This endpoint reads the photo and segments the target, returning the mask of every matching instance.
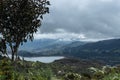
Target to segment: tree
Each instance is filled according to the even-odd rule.
[[[43,15],[50,12],[49,11],[48,5],[50,5],[49,1],[45,0],[0,0],[0,33],[3,37],[4,41],[5,39],[6,46],[7,44],[10,48],[12,53],[12,61],[14,61],[14,57],[16,56],[17,58],[18,47],[19,49],[20,43],[21,45],[25,42],[27,42],[27,40],[31,40],[32,41],[34,37],[33,34],[37,31],[41,24],[41,20],[43,19]]]

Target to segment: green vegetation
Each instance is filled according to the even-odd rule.
[[[81,74],[73,73],[69,73],[65,75],[64,80],[120,80],[120,68],[118,67],[112,67],[108,66],[107,68],[107,66],[103,66],[102,69],[95,68],[93,67],[89,68],[89,70],[87,70],[91,73],[87,74],[89,73],[85,74],[87,73],[82,74],[81,72]]]
[[[32,41],[34,37],[33,34],[37,32],[41,25],[41,20],[42,22],[43,16],[44,14],[49,13],[49,10],[48,5],[50,5],[50,2],[46,0],[0,0],[0,36],[2,36],[0,40],[0,43],[2,43],[2,48],[0,44],[0,52],[3,54],[7,53],[6,49],[7,49],[8,45],[11,51],[12,59],[13,62],[15,58],[14,59],[15,55],[17,59],[18,56],[17,55],[18,49],[20,45],[21,43],[21,45],[25,42],[27,42],[27,40],[31,40]]]
[[[48,5],[51,3],[47,0],[0,0],[0,54],[3,55],[7,55],[7,51],[9,45],[10,48],[12,57],[11,60],[9,58],[3,57],[0,61],[0,80],[120,80],[120,68],[119,66],[115,67],[105,66],[101,68],[98,64],[86,61],[70,60],[65,60],[52,63],[48,64],[46,64],[39,62],[33,62],[21,60],[19,59],[17,54],[19,46],[21,45],[28,40],[32,41],[34,37],[33,34],[36,33],[41,24],[42,19],[44,14],[49,13],[49,9]],[[98,58],[105,61],[106,59],[101,59],[102,58],[104,57],[104,55],[100,56],[99,54],[103,53],[110,59],[107,59],[107,60],[111,59],[111,58],[116,60],[116,55],[117,57],[120,52],[120,50],[118,42],[110,40],[111,41],[106,44],[105,45],[106,41],[93,43],[89,43],[80,47],[71,47],[70,51],[70,47],[68,48],[63,49],[63,51],[59,50],[55,51],[48,51],[50,56],[50,52],[52,55],[59,52],[59,56],[65,53],[64,55],[69,54],[69,56],[75,56],[80,57],[81,55],[84,59],[88,57],[94,58]],[[112,53],[116,53],[115,57]],[[117,61],[119,60],[119,56],[118,58]],[[112,46],[110,45],[113,44]]]
[[[42,63],[38,62],[31,62],[21,61],[17,61],[13,63],[12,61],[7,58],[2,58],[4,59],[0,60],[0,80],[51,80],[52,74],[52,72],[50,68],[46,65]]]
[[[61,65],[57,65],[57,62],[48,64],[46,64],[39,62],[34,62],[18,60],[14,62],[13,62],[9,59],[5,57],[0,60],[1,65],[0,63],[0,80],[120,80],[120,68],[119,66],[115,67],[105,66],[97,68],[92,67],[84,69],[85,68],[78,68],[77,67],[78,71],[71,67],[73,66],[68,64],[70,64],[71,63],[67,63],[65,64],[69,65],[69,67],[67,66],[63,66],[63,65],[58,62]],[[85,71],[81,71],[81,69],[87,70]],[[61,71],[59,67],[61,66],[62,65],[61,69]],[[74,65],[76,65],[75,63]],[[79,65],[78,67],[80,67]]]

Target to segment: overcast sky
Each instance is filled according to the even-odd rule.
[[[50,0],[51,4],[50,9],[50,14],[45,15],[44,18],[43,23],[40,29],[40,33],[36,35],[35,36],[36,39],[41,38],[59,39],[63,39],[70,40],[68,39],[88,40],[95,39],[93,40],[99,39],[116,38],[120,37],[120,0]]]

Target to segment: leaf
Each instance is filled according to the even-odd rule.
[[[49,9],[50,8],[46,7],[46,12],[49,13]]]
[[[43,19],[43,16],[41,14],[40,18]]]
[[[50,2],[49,1],[45,2],[48,4],[46,5],[50,5]]]

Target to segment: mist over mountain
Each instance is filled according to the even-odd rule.
[[[35,54],[39,55],[37,54],[42,55],[46,55],[44,56],[48,55],[52,55],[50,54],[56,55],[54,54],[58,55],[57,54],[62,52],[62,50],[64,50],[66,48],[70,48],[78,46],[83,45],[88,42],[77,41],[75,40],[76,41],[72,40],[66,41],[66,40],[52,39],[37,39],[32,42],[30,42],[30,41],[26,43],[22,46],[21,46],[19,50],[19,55],[20,53],[24,54],[22,53],[27,53],[37,55]]]
[[[29,51],[29,52],[38,50],[49,49],[52,47],[53,49],[53,47],[57,47],[65,45],[70,43],[74,41],[64,41],[57,39],[35,39],[33,42],[29,41],[26,43],[23,44],[25,45],[20,46],[20,50],[19,48],[20,52],[22,50]]]

